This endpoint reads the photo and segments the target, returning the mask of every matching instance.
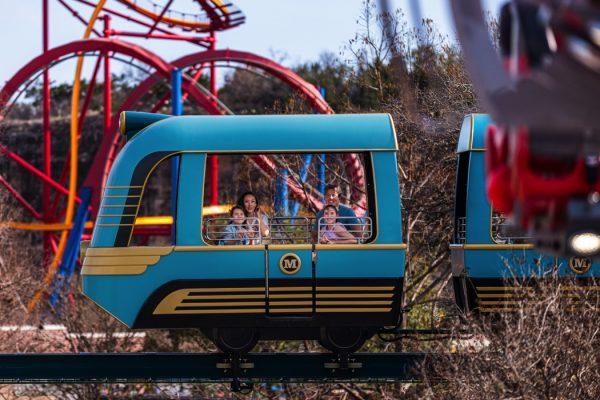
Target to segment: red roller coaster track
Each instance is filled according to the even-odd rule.
[[[42,223],[40,230],[45,230],[44,241],[46,252],[51,252],[57,245],[50,227],[60,222],[65,210],[59,210],[59,203],[69,192],[67,181],[70,160],[68,156],[59,175],[52,172],[52,133],[50,127],[50,96],[49,75],[53,66],[77,56],[96,56],[97,60],[80,110],[78,127],[82,127],[87,115],[92,95],[101,65],[104,73],[104,116],[104,133],[90,169],[83,180],[82,186],[94,188],[91,205],[91,216],[95,217],[103,183],[121,144],[117,128],[119,111],[131,109],[159,109],[164,99],[155,104],[141,104],[145,95],[159,84],[168,84],[174,68],[184,70],[184,98],[200,106],[209,114],[217,115],[231,113],[216,97],[216,67],[218,63],[233,64],[260,71],[263,75],[276,79],[302,96],[317,114],[333,112],[315,87],[290,70],[266,58],[251,53],[234,50],[216,50],[215,31],[234,27],[244,22],[238,10],[217,0],[197,1],[209,19],[204,27],[179,26],[166,17],[173,0],[164,0],[163,6],[150,23],[113,8],[103,8],[104,37],[73,41],[53,48],[48,47],[48,0],[42,0],[44,18],[43,35],[44,52],[27,63],[9,79],[0,91],[0,120],[10,112],[11,106],[21,94],[38,76],[43,75],[43,129],[42,140],[44,152],[43,167],[39,168],[19,155],[16,149],[0,144],[0,153],[26,170],[40,180],[43,188],[41,210],[36,209],[27,199],[26,195],[13,186],[7,177],[0,177],[0,182],[34,219]],[[149,75],[134,88],[118,108],[118,112],[112,114],[110,60],[115,58],[144,66]],[[155,53],[141,46],[112,38],[117,35],[124,36],[184,40],[208,49],[168,62]],[[364,208],[366,201],[364,194],[364,170],[356,155],[347,155],[345,164],[357,190],[353,194],[353,202]],[[320,199],[305,194],[301,184],[291,175],[287,180],[291,194],[298,199],[317,206],[321,205]],[[255,164],[271,177],[277,176],[280,167],[275,161],[263,156],[255,156]],[[85,0],[56,0],[82,22],[87,23],[75,6],[96,6],[93,2]],[[111,18],[119,18],[146,31],[138,32],[112,29]],[[210,89],[198,85],[198,79],[205,68],[209,71]],[[209,165],[216,182],[217,161],[214,157]],[[190,36],[189,32],[195,32],[209,36]],[[215,191],[211,196],[214,205],[218,195]],[[118,0],[132,8],[131,1]],[[185,35],[175,30],[183,28]],[[100,36],[98,29],[91,30]],[[148,232],[156,231],[149,227]]]

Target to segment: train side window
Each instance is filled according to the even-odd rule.
[[[517,232],[511,225],[507,217],[492,207],[491,212],[491,225],[490,229],[492,240],[498,244],[522,244],[531,243],[532,238],[521,232]]]
[[[335,183],[339,188],[340,204],[353,209],[357,215],[358,222],[353,233],[360,244],[372,240],[374,229],[369,205],[374,197],[369,154],[327,153],[323,154],[307,153],[281,153],[276,154],[216,154],[219,161],[218,182],[212,182],[215,178],[209,168],[205,177],[202,232],[204,241],[209,245],[223,245],[224,231],[232,221],[229,213],[232,207],[243,193],[252,192],[256,197],[261,214],[250,217],[263,221],[265,217],[269,228],[246,241],[250,244],[310,244],[317,239],[317,229],[316,216],[324,204],[323,192],[326,184]]]
[[[458,159],[455,196],[454,225],[454,243],[463,244],[466,242],[466,220],[467,198],[468,185],[469,163],[470,153],[464,152],[459,154]]]
[[[130,244],[132,246],[163,246],[172,244],[171,234],[172,214],[172,178],[171,174],[172,168],[172,157],[161,161],[151,172],[147,178],[142,197],[140,203]]]

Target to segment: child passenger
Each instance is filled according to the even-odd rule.
[[[269,216],[261,210],[257,197],[253,192],[247,191],[238,200],[237,205],[243,208],[248,219],[247,221],[248,227],[254,234],[254,238],[251,244],[260,244],[260,238],[268,238],[269,234]],[[260,235],[257,234],[260,230]]]
[[[337,222],[338,212],[335,206],[331,205],[326,205],[323,209],[323,216],[319,222],[319,242],[323,244],[336,244],[357,243],[357,239],[351,234],[350,234],[342,223]]]
[[[232,207],[230,213],[231,219],[227,226],[225,227],[223,236],[220,242],[221,245],[246,245],[250,244],[252,239],[254,236],[254,232],[249,229],[246,223],[246,217],[243,208],[237,205]]]

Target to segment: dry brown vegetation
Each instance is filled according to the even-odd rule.
[[[432,350],[442,355],[455,348],[466,357],[456,358],[449,355],[426,371],[428,379],[421,384],[260,385],[248,396],[231,394],[225,385],[113,385],[0,387],[0,398],[21,393],[31,395],[51,393],[57,398],[170,397],[190,398],[231,397],[235,398],[378,399],[415,398],[442,399],[600,399],[600,345],[598,333],[598,292],[588,293],[584,303],[575,308],[561,301],[561,283],[554,281],[538,289],[536,303],[515,313],[492,319],[481,319],[462,315],[455,309],[449,285],[450,265],[448,246],[452,229],[455,159],[454,151],[462,117],[479,109],[458,50],[437,34],[430,21],[425,23],[423,41],[417,42],[415,34],[399,23],[401,14],[392,17],[397,50],[402,54],[406,68],[406,80],[399,85],[397,72],[390,63],[391,48],[382,36],[382,21],[375,11],[375,3],[367,0],[364,13],[359,20],[359,31],[344,53],[350,61],[342,61],[330,55],[323,58],[320,65],[304,65],[298,70],[315,83],[326,82],[336,112],[390,112],[394,118],[400,147],[398,157],[404,215],[403,223],[407,253],[406,303],[413,307],[404,322],[407,327],[424,328],[446,326],[463,333],[433,342],[416,340],[396,342],[370,341],[363,350],[387,351],[402,350]],[[215,347],[195,330],[151,331],[140,339],[77,294],[76,282],[72,282],[73,301],[65,300],[66,306],[58,312],[45,309],[32,316],[25,313],[25,305],[40,281],[42,270],[35,251],[23,251],[34,247],[34,237],[0,229],[0,325],[38,325],[42,323],[60,323],[66,328],[52,333],[42,330],[0,332],[0,351],[214,351]],[[318,344],[307,342],[263,343],[260,348],[271,351],[320,351]],[[275,112],[306,111],[295,97],[275,104]],[[1,220],[11,219],[4,206]],[[230,87],[229,98],[236,99],[237,93]],[[258,87],[253,81],[239,88]],[[101,333],[92,338],[82,333]],[[240,80],[244,75],[235,75],[231,80]]]
[[[450,347],[458,349],[461,357],[445,357],[435,363],[434,372],[443,379],[445,383],[432,383],[427,395],[434,398],[451,399],[600,399],[600,326],[597,321],[600,308],[600,292],[596,288],[576,287],[573,281],[560,280],[555,277],[548,277],[534,288],[531,300],[517,311],[493,318],[467,319],[467,324],[459,327],[471,335],[471,340],[453,341]],[[436,350],[443,351],[448,348],[448,343],[440,343]]]

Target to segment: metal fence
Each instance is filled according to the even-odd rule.
[[[260,229],[258,229],[259,223],[258,218],[246,218],[243,224],[238,225],[233,223],[233,218],[229,217],[222,217],[220,218],[213,218],[205,219],[204,226],[204,239],[208,244],[217,245],[236,245],[258,244],[262,243],[262,238]]]
[[[370,217],[364,217],[360,218],[354,217],[338,217],[336,219],[336,223],[339,223],[338,227],[340,227],[346,231],[359,243],[366,243],[372,236],[372,221]],[[343,239],[343,233],[336,233],[336,230],[333,224],[328,225],[325,217],[319,218],[318,229],[318,241],[323,243],[323,238],[325,235],[330,243],[334,243]]]
[[[274,217],[270,219],[269,227],[271,244],[304,244],[311,243],[312,235],[312,224],[310,219],[305,217]]]
[[[204,220],[203,237],[206,242],[211,245],[237,245],[260,244],[313,244],[313,233],[317,242],[321,242],[321,237],[327,230],[331,232],[326,234],[331,237],[331,243],[341,239],[333,231],[333,226],[328,227],[324,218],[320,218],[318,228],[314,218],[300,217],[277,217],[270,218],[267,235],[263,235],[259,228],[258,218],[246,218],[245,222],[240,225],[234,224],[232,217],[208,218]],[[357,243],[364,243],[371,239],[373,233],[371,217],[356,218],[352,217],[337,217],[336,222],[355,239]]]

